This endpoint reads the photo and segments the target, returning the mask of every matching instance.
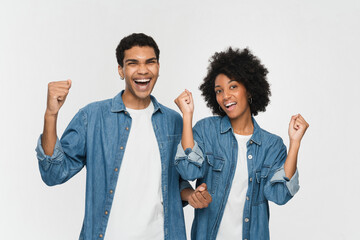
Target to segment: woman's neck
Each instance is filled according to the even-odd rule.
[[[254,128],[251,116],[251,114],[247,114],[245,115],[235,119],[230,119],[231,124],[234,132],[235,133],[239,135],[249,135],[253,134]]]

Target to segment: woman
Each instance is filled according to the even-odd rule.
[[[185,180],[197,180],[197,186],[205,182],[212,197],[212,203],[206,208],[195,210],[195,216],[192,228],[192,239],[249,239],[254,240],[269,239],[269,213],[268,200],[280,205],[289,201],[299,189],[297,166],[297,157],[302,137],[309,125],[300,114],[291,117],[289,128],[289,136],[290,142],[288,154],[281,138],[260,128],[253,117],[265,109],[269,102],[270,90],[266,77],[268,71],[252,53],[247,49],[242,50],[229,48],[226,52],[215,53],[212,57],[208,72],[200,88],[208,106],[216,116],[203,119],[192,128],[192,120],[194,107],[191,93],[185,90],[175,101],[183,114],[183,133],[175,161],[176,168]]]

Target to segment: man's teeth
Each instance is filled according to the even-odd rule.
[[[138,79],[133,81],[136,81],[134,82],[145,83],[150,82],[150,79]]]
[[[227,108],[231,106],[237,104],[234,102],[230,102],[232,103],[225,104],[225,105]]]

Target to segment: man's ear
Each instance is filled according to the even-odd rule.
[[[119,64],[118,66],[118,72],[122,80],[124,79],[124,77],[123,66],[122,68]]]

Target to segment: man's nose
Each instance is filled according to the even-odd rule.
[[[148,73],[148,69],[146,65],[147,64],[140,64],[139,66],[138,73],[141,74],[147,74]]]

